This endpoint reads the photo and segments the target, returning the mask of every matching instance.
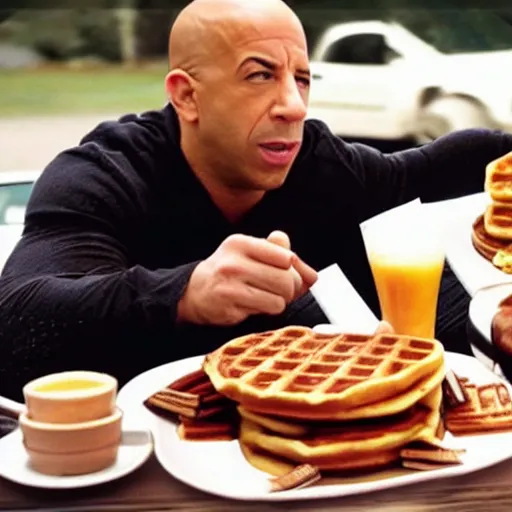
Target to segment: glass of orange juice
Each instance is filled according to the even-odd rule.
[[[394,221],[378,223],[372,227],[368,226],[363,232],[367,254],[377,290],[383,319],[389,322],[397,333],[426,338],[434,338],[438,297],[445,256],[441,236],[436,232],[434,224],[429,224],[420,205],[417,210],[409,209],[401,220],[394,216]]]

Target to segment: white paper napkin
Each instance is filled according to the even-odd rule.
[[[310,290],[312,294],[328,319],[334,325],[335,330],[342,332],[348,332],[366,334],[370,334],[374,332],[378,324],[378,319],[364,301],[341,270],[336,263],[318,272],[318,279]]]

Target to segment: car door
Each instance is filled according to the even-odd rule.
[[[339,39],[330,45],[324,55],[324,62],[312,62],[312,81],[310,101],[310,117],[318,116],[327,123],[335,133],[347,136],[378,137],[391,138],[396,136],[395,122],[397,111],[396,99],[400,84],[401,67],[393,65],[396,59],[400,59],[401,55],[388,45],[383,34],[367,32],[347,35]]]

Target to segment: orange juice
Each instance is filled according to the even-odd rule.
[[[435,328],[437,303],[441,278],[444,262],[444,255],[437,253],[425,257],[417,256],[416,261],[396,255],[371,254],[369,259],[378,295],[382,313],[382,318],[390,323],[398,334],[404,334],[421,337],[431,338],[435,337]]]

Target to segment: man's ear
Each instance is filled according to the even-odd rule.
[[[179,70],[172,70],[167,75],[165,79],[165,88],[168,99],[173,105],[180,117],[189,122],[196,122],[198,115],[198,110],[193,79],[185,71]]]

